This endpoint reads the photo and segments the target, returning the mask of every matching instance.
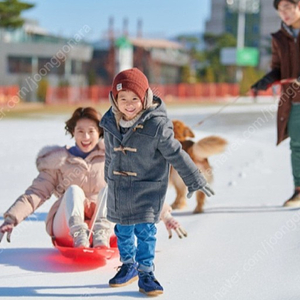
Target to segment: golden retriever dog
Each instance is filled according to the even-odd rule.
[[[181,142],[183,150],[187,152],[203,174],[209,183],[211,184],[213,180],[212,168],[208,160],[209,157],[223,152],[227,144],[226,140],[220,137],[216,136],[209,136],[202,139],[197,142],[192,141],[191,138],[194,138],[195,136],[191,129],[181,121],[177,120],[173,120],[174,132],[175,138]],[[176,193],[176,198],[173,204],[171,205],[173,209],[184,209],[187,205],[186,198],[187,192],[187,188],[175,169],[172,166],[170,173],[170,183],[175,187]],[[205,201],[205,194],[200,191],[197,191],[196,194],[197,205],[193,212],[195,213],[199,213],[203,212],[203,208]]]

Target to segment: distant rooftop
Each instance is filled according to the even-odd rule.
[[[183,50],[184,48],[181,44],[177,42],[164,39],[157,39],[137,38],[130,38],[129,36],[128,41],[134,46],[139,47],[147,49],[168,49],[179,50]],[[92,45],[94,49],[99,50],[108,50],[110,46],[110,41],[107,39],[103,39],[90,44]]]
[[[23,27],[23,28],[26,33],[33,34],[46,35],[50,35],[48,31],[45,29],[39,26],[38,22],[35,20],[30,19],[26,19],[24,24]]]
[[[73,37],[64,37],[56,35],[50,33],[45,29],[39,26],[38,21],[30,19],[26,19],[24,24],[22,27],[15,29],[0,29],[2,32],[2,38],[0,42],[9,43],[55,43],[65,43],[69,41]],[[76,39],[77,44],[88,44],[83,40],[77,41]]]
[[[130,41],[134,46],[146,48],[150,48],[175,49],[183,49],[183,46],[179,43],[173,41],[162,39],[153,39],[135,38],[129,38]]]

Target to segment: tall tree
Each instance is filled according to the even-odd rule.
[[[206,44],[206,49],[204,52],[204,60],[206,61],[205,65],[207,66],[202,72],[207,75],[206,72],[213,72],[214,76],[216,82],[230,82],[234,81],[235,76],[235,72],[232,72],[232,68],[222,65],[220,59],[220,55],[222,48],[229,47],[236,47],[236,41],[235,37],[228,33],[225,33],[218,35],[207,33],[204,36],[204,40]]]
[[[23,11],[31,8],[34,7],[34,4],[27,3],[18,1],[19,0],[7,0],[3,1],[0,1],[0,28],[16,28],[21,27],[24,23],[24,19],[20,16]]]
[[[188,35],[180,35],[176,37],[176,40],[183,45],[190,58],[189,63],[181,68],[181,81],[185,83],[193,83],[197,81],[197,77],[196,74],[198,62],[199,50],[201,47],[201,43],[202,43],[200,34],[196,35],[192,34],[190,35],[186,34]]]

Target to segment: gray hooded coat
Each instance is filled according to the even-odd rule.
[[[194,191],[202,187],[206,184],[206,180],[186,152],[182,150],[181,145],[174,137],[172,121],[168,119],[164,103],[158,97],[154,96],[153,101],[157,106],[148,108],[126,134],[122,136],[118,128],[114,114],[111,107],[103,117],[100,124],[104,129],[104,138],[106,151],[105,164],[105,179],[108,185],[107,213],[107,217],[110,221],[124,225],[129,225],[141,223],[155,223],[159,221],[159,216],[163,205],[168,185],[170,163],[176,169],[189,189],[189,191]]]

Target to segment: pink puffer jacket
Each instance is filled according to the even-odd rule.
[[[95,150],[85,159],[71,155],[68,151],[66,147],[54,146],[48,146],[43,148],[39,153],[37,157],[36,163],[39,174],[33,181],[32,185],[26,190],[24,194],[19,197],[3,216],[15,219],[15,226],[32,213],[48,199],[54,194],[58,199],[51,208],[48,214],[46,222],[46,229],[49,235],[53,236],[52,228],[53,220],[61,201],[63,195],[70,185],[77,185],[82,188],[86,196],[85,205],[85,215],[86,221],[90,220],[94,211],[99,191],[105,186],[104,175],[104,171],[105,149],[103,140],[100,140]]]

